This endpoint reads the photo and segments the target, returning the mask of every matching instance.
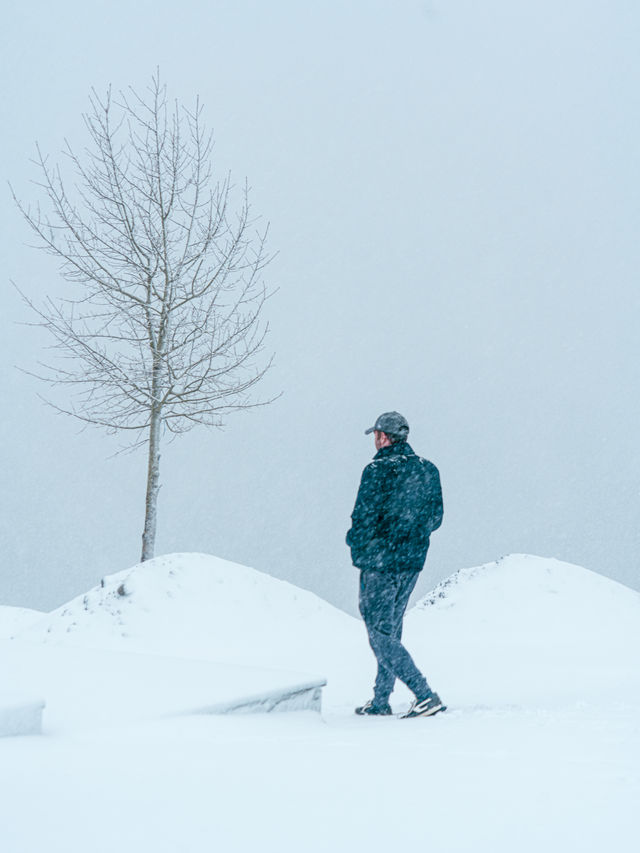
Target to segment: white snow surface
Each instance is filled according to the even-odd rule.
[[[286,670],[316,676],[332,671],[332,684],[325,689],[330,698],[345,690],[361,664],[373,672],[369,649],[362,642],[362,626],[357,620],[308,591],[242,565],[203,554],[174,554],[153,559],[126,571],[106,577],[100,585],[45,616],[20,634],[20,638],[32,641],[214,661],[225,664]],[[368,689],[368,676],[362,683],[362,690]]]
[[[520,705],[529,709],[565,706],[573,702],[608,706],[613,702],[629,701],[640,696],[640,593],[586,569],[565,562],[524,555],[512,555],[491,564],[460,571],[439,585],[406,615],[405,640],[438,688],[453,704]]]
[[[0,639],[7,639],[23,629],[41,619],[45,615],[40,611],[26,608],[6,606],[0,605]]]
[[[56,735],[177,715],[200,713],[221,713],[262,702],[263,706],[272,706],[279,697],[298,695],[298,707],[306,706],[300,694],[323,681],[303,674],[268,669],[119,651],[29,643],[0,641],[0,670],[11,690],[0,686],[0,719],[3,710],[11,711],[16,705],[25,706],[24,698],[40,695],[46,697],[45,734]],[[0,735],[6,734],[0,722]]]
[[[407,613],[405,643],[450,710],[431,719],[359,718],[352,708],[369,697],[375,669],[362,624],[305,591],[252,570],[206,555],[165,556],[109,578],[100,586],[23,629],[9,644],[16,652],[73,661],[102,655],[168,661],[177,667],[241,666],[312,673],[328,677],[322,716],[310,712],[236,717],[194,716],[123,721],[66,729],[45,725],[45,737],[0,739],[0,849],[13,853],[180,851],[387,851],[402,846],[445,851],[635,851],[637,847],[637,803],[640,799],[640,594],[579,567],[533,556],[513,555],[492,564],[458,572]],[[63,688],[80,702],[89,687],[80,674]],[[406,707],[410,694],[402,687],[391,697],[396,712]],[[0,610],[0,635],[6,633],[7,613]]]
[[[44,700],[4,695],[0,691],[0,737],[22,735],[33,735],[42,733],[42,712],[45,705]]]

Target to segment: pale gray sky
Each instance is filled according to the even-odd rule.
[[[255,208],[271,221],[272,245],[281,252],[268,277],[280,290],[269,306],[277,363],[268,383],[284,397],[267,409],[229,419],[226,432],[194,431],[164,449],[158,550],[202,550],[241,562],[301,584],[352,611],[357,580],[343,542],[361,470],[374,451],[362,432],[383,410],[398,409],[410,420],[412,446],[440,466],[445,496],[445,523],[434,538],[419,592],[457,568],[489,561],[509,552],[528,552],[573,561],[639,588],[640,451],[639,349],[640,6],[631,0],[546,2],[453,0],[378,2],[197,2],[83,3],[64,0],[8,11],[2,30],[2,161],[6,176],[25,199],[36,197],[30,160],[36,141],[57,160],[65,137],[83,143],[82,117],[90,87],[144,87],[157,64],[173,96],[189,102],[199,93],[216,138],[217,167],[251,183]],[[34,366],[46,340],[14,322],[26,317],[8,279],[35,295],[56,292],[56,265],[24,245],[30,240],[6,192],[2,196],[0,244],[4,261],[0,366],[3,390],[0,603],[51,607],[138,560],[143,514],[145,453],[109,459],[118,445],[98,431],[83,431],[39,403],[36,383],[13,368]]]

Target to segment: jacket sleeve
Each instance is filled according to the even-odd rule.
[[[381,488],[378,466],[372,463],[365,468],[363,472],[352,516],[352,525],[346,536],[346,541],[351,549],[352,563],[360,568],[366,561],[366,552],[376,538],[384,499]]]
[[[427,491],[429,507],[429,521],[430,533],[436,530],[442,525],[443,513],[443,503],[441,483],[438,469],[432,463],[428,463],[427,486]]]

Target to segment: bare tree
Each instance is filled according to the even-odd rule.
[[[67,143],[65,152],[74,173],[70,183],[38,150],[37,163],[44,206],[28,207],[13,196],[24,218],[37,237],[37,246],[60,260],[62,277],[71,283],[70,294],[38,303],[22,294],[42,326],[52,334],[59,359],[43,365],[39,377],[55,385],[70,386],[72,402],[54,407],[88,423],[131,434],[127,447],[148,446],[148,464],[142,561],[154,557],[161,438],[167,431],[177,435],[199,424],[221,426],[226,413],[271,401],[254,402],[250,393],[272,363],[259,364],[268,327],[260,317],[268,294],[260,274],[271,259],[265,248],[266,233],[254,230],[247,185],[234,210],[230,177],[214,182],[211,169],[212,135],[202,125],[202,107],[197,100],[193,111],[168,103],[166,91],[157,74],[143,97],[132,90],[113,100],[110,89],[102,99],[93,90],[85,122],[90,142],[80,158]]]

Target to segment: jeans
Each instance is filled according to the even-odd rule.
[[[368,632],[369,641],[378,663],[378,667],[374,690],[374,704],[378,706],[387,704],[397,678],[404,682],[419,700],[426,698],[431,692],[426,680],[401,642],[403,617],[412,591],[418,579],[419,571],[389,572],[365,569],[361,571],[359,607]]]

